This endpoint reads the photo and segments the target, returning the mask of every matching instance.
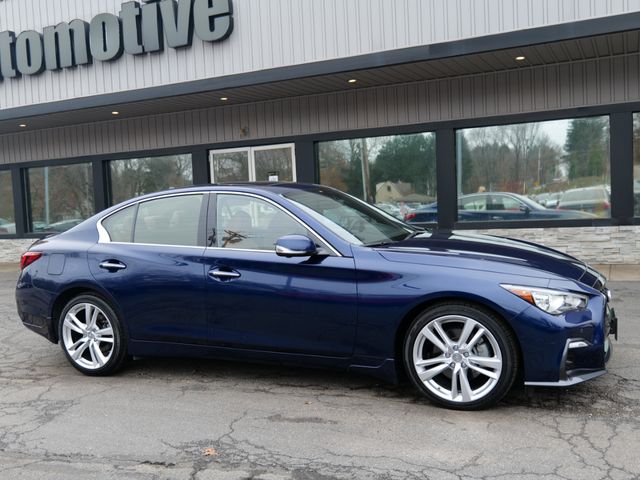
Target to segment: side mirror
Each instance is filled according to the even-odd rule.
[[[286,235],[276,240],[275,247],[275,251],[278,256],[289,257],[309,257],[317,253],[317,246],[313,240],[303,235]]]
[[[524,205],[520,205],[519,209],[520,211],[525,213],[526,215],[530,214],[531,210],[528,206]]]

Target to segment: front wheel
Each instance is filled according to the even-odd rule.
[[[514,335],[492,314],[475,306],[461,302],[442,304],[428,309],[416,318],[407,332],[404,344],[404,362],[410,378],[415,386],[435,403],[450,408],[464,410],[475,410],[488,407],[496,403],[509,391],[516,377],[519,359]]]
[[[111,307],[104,300],[92,295],[80,295],[71,300],[62,311],[59,324],[59,337],[62,348],[69,362],[78,370],[86,375],[101,376],[112,374],[122,366],[127,356],[126,340],[121,322]]]

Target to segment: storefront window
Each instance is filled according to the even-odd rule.
[[[167,156],[139,158],[109,161],[109,166],[111,197],[111,203],[116,204],[131,198],[145,194],[176,187],[188,186],[193,184],[192,164],[192,154],[180,154]]]
[[[92,168],[90,163],[50,167],[31,168],[27,170],[29,216],[28,231],[36,233],[62,232],[75,226],[94,213],[94,202]]]
[[[633,190],[634,194],[634,217],[640,217],[640,113],[634,113],[633,118],[634,143],[633,145],[634,167],[633,166],[634,178]]]
[[[12,234],[16,233],[15,227],[14,208],[12,182],[11,170],[4,170],[0,172],[0,199],[3,199],[0,203],[0,235]]]
[[[414,134],[319,142],[318,147],[320,170],[320,183],[331,186],[374,204],[397,218],[415,219],[415,213],[422,209],[431,209],[436,199],[435,133],[420,133]],[[434,212],[429,218],[422,221],[437,221]]]
[[[611,216],[610,195],[609,118],[604,116],[466,129],[457,131],[458,221],[549,220],[590,219]]]

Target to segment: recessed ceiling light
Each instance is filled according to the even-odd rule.
[[[353,84],[355,84],[357,81],[357,79],[351,78],[353,79],[349,79],[348,82],[348,83]]]
[[[515,59],[517,61],[523,61],[527,58],[525,56],[519,55],[521,56],[516,56]]]
[[[220,100],[223,101],[227,101],[228,99],[228,97],[220,97]]]
[[[118,115],[121,113],[118,111],[112,111],[111,114],[114,115]]]
[[[23,123],[18,125],[20,126],[18,127],[22,128],[26,128],[27,126],[28,125]]]

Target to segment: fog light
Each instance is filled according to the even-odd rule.
[[[568,349],[582,348],[590,346],[590,343],[585,340],[571,340],[568,345]]]

